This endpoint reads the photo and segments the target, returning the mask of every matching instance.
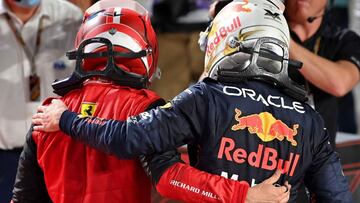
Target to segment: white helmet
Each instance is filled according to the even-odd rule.
[[[303,88],[293,82],[288,76],[288,65],[301,66],[301,63],[294,62],[289,60],[289,54],[288,50],[290,41],[290,37],[288,25],[283,14],[285,8],[282,0],[235,0],[223,8],[215,17],[211,24],[206,31],[200,34],[199,45],[205,52],[205,69],[202,77],[208,77],[220,81],[235,82],[246,79],[258,79],[267,81],[291,91],[292,96],[302,100],[306,93]]]
[[[288,46],[289,46],[290,37],[287,23],[285,17],[283,16],[284,4],[278,0],[237,0],[239,1],[234,1],[225,6],[216,16],[212,22],[211,28],[208,30],[206,43],[205,68],[205,75],[211,77],[216,73],[216,65],[226,56],[239,51],[238,47],[235,47],[231,44],[235,38],[241,43],[251,40],[255,40],[264,37],[270,37],[275,38],[283,42]]]

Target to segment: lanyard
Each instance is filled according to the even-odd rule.
[[[313,53],[317,55],[319,54],[320,47],[321,41],[321,36],[317,38],[314,46]]]
[[[18,42],[22,47],[30,63],[31,69],[31,75],[36,75],[36,69],[35,58],[38,53],[40,47],[41,41],[41,34],[43,30],[43,22],[44,16],[41,17],[39,23],[36,38],[36,44],[34,52],[32,53],[30,49],[25,42],[25,41],[22,37],[20,32],[16,29],[16,27],[14,23],[11,19],[10,15],[7,13],[4,14],[8,24],[16,38]]]

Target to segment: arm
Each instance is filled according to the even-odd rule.
[[[360,77],[358,67],[353,63],[348,60],[343,59],[334,62],[317,55],[311,52],[295,42],[291,39],[290,48],[290,54],[291,58],[303,62],[303,67],[299,70],[305,78],[310,82],[319,88],[328,93],[338,97],[344,96],[348,92],[358,83]],[[358,42],[359,46],[356,46],[352,49],[360,49],[360,45]]]
[[[158,192],[162,195],[169,198],[186,202],[241,202],[287,202],[290,194],[290,184],[282,187],[276,187],[272,184],[279,179],[282,172],[278,171],[273,176],[254,187],[250,188],[247,182],[243,181],[236,181],[219,176],[200,171],[182,162],[179,155],[176,151],[169,151],[164,153],[152,155],[147,157],[144,165],[146,170],[151,176],[153,182]],[[287,186],[289,190],[286,189]]]
[[[132,158],[144,154],[150,154],[157,152],[166,151],[180,146],[190,141],[196,136],[200,135],[206,119],[207,105],[206,97],[199,86],[186,90],[174,99],[171,104],[169,103],[163,107],[157,109],[142,113],[138,116],[129,118],[127,121],[106,120],[93,117],[78,117],[76,113],[65,111],[63,107],[59,107],[60,111],[56,105],[65,105],[59,101],[48,106],[39,108],[44,112],[33,117],[33,123],[42,125],[35,127],[35,130],[46,130],[47,124],[44,124],[43,120],[49,119],[48,123],[56,125],[59,124],[61,129],[68,135],[102,151],[114,154],[120,158]]]
[[[343,173],[339,158],[334,151],[329,159],[327,163],[318,170],[310,175],[307,176],[305,182],[306,185],[315,196],[316,202],[321,202],[332,203],[338,202],[347,203],[351,203],[353,202],[352,198],[352,194],[349,189],[349,184],[346,178]]]
[[[349,189],[349,185],[347,180],[343,173],[339,157],[330,145],[326,129],[322,130],[323,124],[315,126],[319,129],[315,134],[313,146],[313,160],[311,165],[306,173],[305,178],[305,184],[315,196],[316,202],[324,202],[328,203],[337,202],[352,203],[352,195]]]
[[[18,169],[14,185],[12,201],[15,203],[38,202],[41,203],[50,203],[52,202],[48,194],[45,183],[43,171],[42,171],[37,162],[36,155],[36,145],[32,137],[32,129],[30,129],[26,137],[26,141],[22,152],[19,161]]]

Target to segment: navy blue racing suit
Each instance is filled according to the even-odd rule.
[[[91,117],[83,118],[72,112],[66,110],[62,115],[60,121],[61,130],[75,138],[103,151],[114,154],[120,158],[130,158],[145,154],[152,154],[170,150],[185,144],[190,144],[195,147],[197,161],[194,166],[198,169],[235,180],[245,180],[252,186],[261,182],[272,175],[276,169],[281,169],[283,173],[278,183],[282,184],[287,180],[292,185],[290,202],[295,202],[299,185],[303,182],[314,195],[317,202],[353,202],[347,181],[343,174],[338,156],[332,149],[329,143],[329,139],[321,116],[307,104],[297,101],[285,94],[278,88],[261,81],[245,81],[241,83],[222,83],[210,79],[206,79],[190,87],[177,96],[170,102],[163,106],[130,118],[126,121],[117,121]],[[152,172],[159,178],[167,167],[162,167],[160,174],[157,170]],[[168,165],[175,164],[177,160],[172,159]]]

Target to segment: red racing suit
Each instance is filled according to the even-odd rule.
[[[41,196],[47,193],[53,202],[62,203],[77,202],[75,203],[130,202],[137,202],[142,203],[151,201],[151,184],[144,171],[140,163],[137,159],[120,160],[114,156],[98,151],[72,139],[60,132],[48,134],[33,131],[31,136],[28,136],[27,143],[21,159],[14,191],[14,202],[30,202],[28,198],[34,198],[32,202],[40,202]],[[106,83],[92,81],[85,84],[83,88],[71,92],[61,99],[73,110],[85,116],[96,116],[124,120],[128,117],[142,112],[158,102],[164,103],[154,92],[147,90],[137,90],[126,87],[121,87]],[[46,190],[39,194],[40,188],[37,191],[32,184],[36,182],[31,180],[34,175],[40,176],[39,171],[43,173],[43,180]],[[39,167],[38,172],[32,174],[30,169],[36,166]],[[34,160],[29,167],[29,160]],[[48,99],[45,104],[50,103]]]

